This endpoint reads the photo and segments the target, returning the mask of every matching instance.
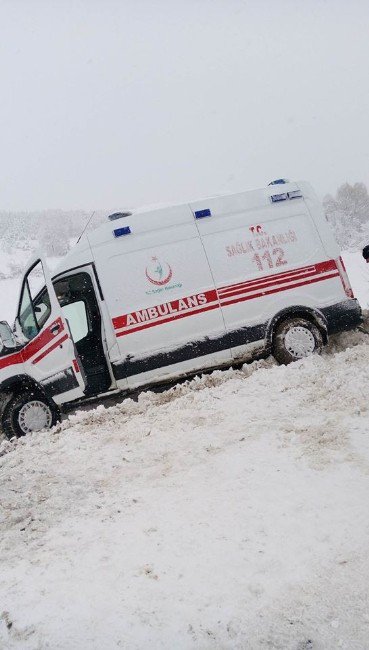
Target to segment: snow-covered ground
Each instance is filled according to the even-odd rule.
[[[334,337],[324,354],[282,368],[269,359],[244,366],[243,370],[218,371],[158,394],[143,393],[136,402],[128,398],[115,406],[74,414],[53,431],[26,437],[17,443],[1,443],[0,470],[0,648],[28,650],[94,650],[120,648],[131,650],[253,650],[257,649],[302,650],[367,650],[369,635],[368,593],[369,571],[368,543],[369,535],[369,336],[361,332],[353,332]],[[365,307],[369,274],[358,253],[344,256],[354,289]],[[13,294],[7,285],[9,303]]]
[[[345,648],[349,650],[368,648],[369,436],[368,388],[369,382],[369,347],[365,333],[336,338],[324,355],[280,368],[271,361],[257,362],[239,371],[218,372],[159,394],[142,394],[137,403],[129,399],[116,406],[73,415],[53,432],[27,437],[1,459],[0,618],[0,646],[4,648],[40,649],[241,649],[272,648],[297,650]]]

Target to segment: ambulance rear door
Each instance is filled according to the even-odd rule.
[[[258,190],[200,201],[191,204],[212,270],[227,329],[229,333],[234,358],[242,357],[247,348],[251,352],[263,347],[268,320],[278,312],[295,305],[305,305],[312,308],[327,304],[333,295],[334,287],[325,281],[338,278],[338,272],[331,261],[327,261],[321,240],[308,211],[301,193],[295,183],[283,186],[283,199],[273,202],[271,195],[275,189]]]

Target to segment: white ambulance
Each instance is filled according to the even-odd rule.
[[[330,333],[355,327],[361,320],[361,309],[353,294],[338,248],[319,202],[310,186],[304,182],[295,183],[279,180],[262,189],[197,201],[192,203],[131,214],[116,213],[94,231],[84,235],[51,276],[42,257],[38,256],[27,269],[23,279],[17,316],[13,330],[4,321],[0,325],[0,362],[1,428],[9,436],[18,436],[50,427],[57,421],[62,405],[105,394],[118,389],[125,391],[168,381],[216,367],[226,366],[271,353],[283,364],[321,350]]]

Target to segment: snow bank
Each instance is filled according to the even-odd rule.
[[[369,633],[367,586],[369,577],[368,540],[369,450],[368,425],[369,335],[358,330],[333,337],[322,355],[282,368],[271,359],[255,362],[237,370],[218,371],[183,383],[161,393],[148,392],[114,405],[76,412],[50,432],[0,443],[0,646],[12,650],[110,648],[181,650],[273,649],[294,650],[365,650]],[[369,270],[358,253],[344,256],[354,290],[364,307],[368,304]],[[19,280],[0,280],[1,317],[13,320]]]
[[[21,280],[18,278],[11,278],[13,279],[0,280],[0,320],[5,320],[12,325],[15,319],[17,304],[19,297],[21,284]]]
[[[243,649],[247,648],[314,649],[365,649],[368,637],[367,594],[369,567],[367,552],[369,472],[368,406],[369,350],[365,333],[353,348],[334,354],[333,350],[287,367],[275,366],[272,360],[254,363],[239,371],[217,372],[160,393],[143,393],[136,402],[129,399],[111,407],[76,413],[50,433],[25,437],[11,452],[0,459],[1,482],[0,595],[0,644],[7,648],[68,648]]]
[[[0,250],[0,320],[5,320],[12,325],[16,315],[23,274],[25,269],[31,258],[31,254],[29,250],[21,251],[17,249],[11,254],[7,254]],[[61,258],[51,257],[47,259],[50,270],[55,268]]]
[[[363,309],[368,309],[369,305],[369,265],[363,259],[361,251],[357,251],[355,252],[345,252],[343,256],[347,272],[353,287],[355,296],[357,297]]]

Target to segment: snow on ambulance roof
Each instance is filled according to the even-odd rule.
[[[304,181],[291,182],[280,178],[278,181],[274,181],[265,187],[259,188],[254,188],[235,193],[236,192],[224,192],[208,197],[202,197],[185,203],[177,204],[165,203],[142,206],[133,210],[133,216],[150,213],[165,212],[178,207],[189,206],[194,210],[200,209],[200,206],[204,205],[210,202],[215,203],[221,199],[222,211],[224,215],[224,207],[227,202],[227,198],[232,199],[232,203],[237,202],[237,199],[241,199],[244,207],[250,209],[254,207],[263,206],[270,203],[270,197],[278,193],[285,193],[300,189],[304,189],[304,194],[312,195],[313,191],[310,185]]]
[[[237,212],[262,208],[280,200],[302,197],[316,198],[311,186],[305,182],[300,182],[288,182],[281,184],[271,184],[266,187],[248,190],[236,193],[226,193],[179,204],[167,204],[147,206],[136,209],[130,215],[120,217],[110,220],[108,214],[105,222],[92,231],[84,233],[79,241],[57,267],[54,274],[58,274],[75,266],[90,263],[93,259],[91,247],[98,246],[117,237],[123,237],[127,235],[147,233],[178,225],[193,224],[195,219],[222,216]]]
[[[236,193],[230,192],[194,200],[187,203],[175,204],[159,204],[141,207],[133,210],[132,216],[122,218],[122,224],[131,226],[143,224],[142,216],[151,215],[160,219],[158,226],[151,220],[145,222],[146,226],[145,230],[153,230],[157,227],[163,227],[192,221],[196,211],[206,210],[208,206],[212,206],[211,215],[215,216],[220,213],[224,215],[239,209],[251,209],[265,206],[270,204],[272,196],[286,194],[303,189],[303,194],[312,196],[312,188],[305,182],[286,182],[282,185],[275,185],[271,184],[267,187],[248,190]],[[105,223],[93,232],[106,229]]]

